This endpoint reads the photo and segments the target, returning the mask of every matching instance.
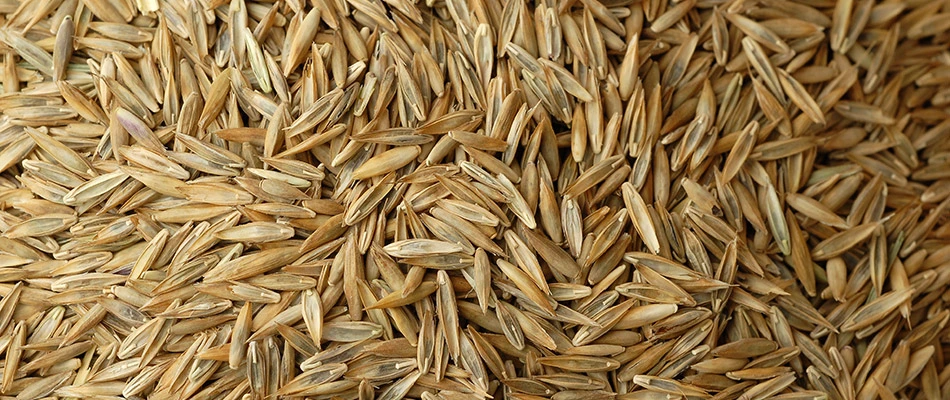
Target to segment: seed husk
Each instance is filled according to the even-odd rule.
[[[673,398],[758,399],[945,398],[946,301],[950,195],[948,14],[942,1],[596,1],[217,0],[208,2],[64,0],[48,2],[0,2],[3,79],[0,112],[0,389],[3,398],[185,398],[660,399]]]

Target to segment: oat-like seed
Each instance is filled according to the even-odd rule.
[[[941,398],[947,371],[941,363],[950,313],[944,306],[950,195],[948,33],[950,22],[943,2],[847,0],[841,1],[515,1],[298,0],[134,1],[68,0],[0,3],[3,72],[0,126],[0,398],[189,398],[656,399],[667,398],[762,399]]]

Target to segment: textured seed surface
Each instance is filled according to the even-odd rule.
[[[948,286],[950,282],[950,19],[947,1],[799,0],[720,1],[700,0],[285,0],[0,0],[0,399],[76,398],[233,399],[706,399],[950,399]]]

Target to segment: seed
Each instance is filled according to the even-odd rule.
[[[194,2],[67,0],[56,2],[0,2],[3,84],[0,106],[0,262],[0,394],[12,398],[71,397],[486,399],[503,394],[514,399],[807,398],[941,398],[946,374],[940,345],[950,314],[944,307],[950,200],[947,43],[950,19],[939,2],[807,1],[707,2],[690,0],[524,2],[520,1],[237,0]]]

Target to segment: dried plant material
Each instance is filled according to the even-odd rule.
[[[945,355],[950,189],[948,14],[944,2],[904,1],[528,1],[272,0],[0,1],[3,80],[0,108],[0,398],[447,399],[946,399]]]

